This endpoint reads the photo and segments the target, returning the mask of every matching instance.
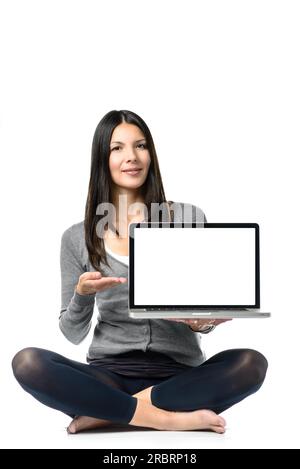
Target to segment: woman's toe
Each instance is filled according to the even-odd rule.
[[[224,426],[220,425],[215,426],[214,424],[212,427],[211,425],[211,429],[215,432],[220,433],[224,433],[225,431],[225,430]]]

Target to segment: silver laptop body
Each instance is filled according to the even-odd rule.
[[[129,224],[129,317],[136,318],[260,318],[270,317],[271,313],[260,311],[259,225],[255,223],[207,223],[161,222],[137,222]]]

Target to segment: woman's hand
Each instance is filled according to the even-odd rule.
[[[201,329],[205,329],[207,327],[212,326],[216,326],[224,322],[232,320],[233,319],[186,319],[178,318],[180,319],[174,318],[165,318],[165,319],[177,322],[181,322],[185,323],[190,326],[193,330],[197,332],[201,332]]]
[[[81,295],[93,294],[118,285],[127,281],[127,278],[123,277],[103,277],[100,272],[86,272],[80,275],[78,283],[76,287],[76,292]]]

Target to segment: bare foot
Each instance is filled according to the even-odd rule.
[[[112,424],[112,422],[108,420],[100,419],[95,418],[86,416],[77,416],[79,417],[75,417],[67,428],[67,433],[72,434],[77,433],[82,431],[87,430],[108,426]]]
[[[170,425],[169,423],[165,429],[166,430],[210,430],[219,433],[224,433],[226,424],[224,418],[209,410],[195,410],[197,411],[183,412],[169,412],[172,416]],[[112,421],[84,416],[79,416],[74,418],[67,429],[68,434],[74,434],[83,431],[98,428],[102,428],[111,425]]]
[[[172,415],[171,422],[166,430],[209,430],[219,433],[224,433],[226,424],[225,419],[214,412],[210,410],[195,410],[197,411],[181,412],[169,412],[174,415]]]
[[[169,411],[172,416],[171,423],[164,430],[210,430],[219,433],[224,433],[226,423],[224,418],[209,410],[195,410],[197,411],[183,412],[175,412]],[[74,434],[82,431],[87,430],[109,426],[113,422],[107,420],[84,416],[79,416],[74,418],[67,429],[68,434]]]

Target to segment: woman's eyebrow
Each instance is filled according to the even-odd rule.
[[[125,142],[118,141],[114,141],[110,143],[115,143],[122,144]],[[136,143],[140,141],[147,140],[144,138],[141,139],[137,140],[134,142]]]

